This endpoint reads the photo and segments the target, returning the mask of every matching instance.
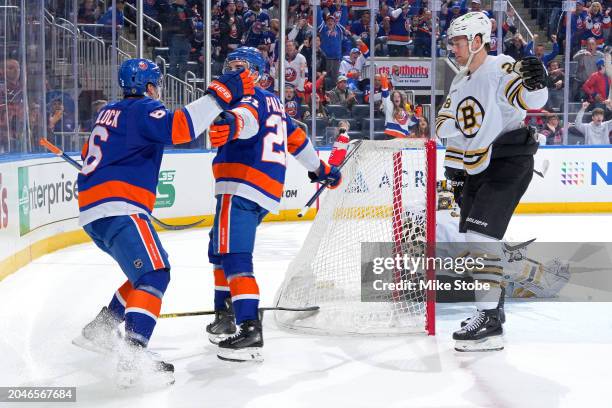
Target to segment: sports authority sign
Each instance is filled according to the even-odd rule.
[[[431,59],[399,60],[383,60],[377,59],[376,64],[376,74],[385,74],[391,79],[393,87],[431,87]]]

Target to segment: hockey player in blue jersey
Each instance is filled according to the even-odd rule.
[[[210,128],[211,144],[219,149],[213,161],[213,170],[217,203],[214,224],[210,234],[209,259],[213,265],[215,281],[215,320],[206,327],[210,341],[218,345],[218,358],[233,361],[262,360],[261,351],[263,344],[262,326],[258,316],[259,292],[253,269],[253,253],[256,229],[266,214],[278,212],[284,184],[288,153],[294,156],[308,171],[308,175],[313,182],[329,182],[332,189],[340,184],[341,176],[339,170],[319,159],[310,141],[302,130],[294,126],[290,118],[286,116],[283,105],[277,96],[257,86],[265,70],[265,62],[257,48],[243,47],[229,54],[225,63],[224,72],[229,73],[237,69],[248,69],[254,76],[256,86],[254,95],[245,97],[230,109],[223,112]]]
[[[144,59],[132,59],[123,63],[119,70],[118,79],[125,96],[122,100],[108,104],[100,110],[89,138],[82,151],[83,166],[78,178],[80,215],[79,222],[98,247],[115,259],[127,277],[125,283],[117,290],[108,306],[103,308],[95,319],[84,327],[82,335],[73,342],[90,350],[116,353],[119,357],[116,379],[119,386],[132,386],[148,374],[160,375],[164,381],[172,384],[174,368],[171,364],[155,360],[146,348],[155,326],[161,308],[162,298],[170,280],[170,265],[166,254],[148,216],[153,209],[164,145],[187,143],[199,136],[212,122],[217,115],[247,95],[254,94],[253,83],[249,71],[235,71],[227,73],[211,83],[205,96],[174,112],[169,111],[159,100],[162,80],[160,70],[152,61]],[[118,326],[125,321],[125,337],[120,338]]]

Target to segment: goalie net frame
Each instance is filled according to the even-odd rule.
[[[403,194],[404,172],[402,157],[403,151],[413,149],[422,150],[425,163],[426,178],[423,190],[426,196],[424,208],[425,212],[425,220],[424,225],[426,246],[425,244],[423,255],[429,258],[435,256],[435,239],[437,198],[436,165],[436,142],[432,140],[421,139],[405,141],[406,147],[398,143],[398,152],[392,152],[393,179],[390,183],[392,190],[392,203],[389,203],[391,220],[392,236],[394,247],[394,252],[403,251],[399,246],[406,238],[406,230],[404,226],[406,206],[402,201]],[[418,332],[424,332],[430,335],[435,335],[435,288],[429,284],[424,292],[425,296],[423,309],[424,325]],[[400,330],[396,332],[390,327],[388,332],[374,327],[373,332],[361,331],[351,331],[330,329],[324,330],[317,327],[309,328],[297,326],[284,322],[277,312],[275,316],[279,326],[300,331],[325,333],[330,334],[398,334],[406,332]],[[301,276],[301,271],[293,272],[289,269],[284,281],[276,296],[276,305],[284,303],[282,298],[288,290],[293,278]],[[432,282],[435,278],[435,269],[427,262],[428,267],[423,271],[422,279]],[[303,257],[307,242],[305,242],[294,262],[301,256]],[[307,239],[308,240],[316,224],[320,212],[319,210]],[[376,143],[394,143],[364,140],[374,148]],[[295,317],[295,321],[310,317],[313,313]],[[346,187],[339,187],[348,189],[351,181],[345,177]],[[398,272],[394,270],[393,279],[398,282]],[[321,311],[325,312],[325,305],[321,304]],[[396,292],[391,295],[395,302]],[[371,311],[372,315],[376,315],[377,311]],[[298,306],[314,305],[307,303]],[[358,242],[370,242],[365,239]],[[347,309],[351,309],[351,305],[347,304]],[[349,303],[355,301],[348,299]],[[361,304],[369,304],[362,301]],[[293,266],[293,261],[289,268]]]

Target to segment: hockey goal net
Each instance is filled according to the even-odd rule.
[[[396,334],[425,332],[433,335],[435,328],[435,292],[426,286],[418,283],[432,280],[434,272],[425,268],[408,272],[402,268],[391,270],[391,280],[396,282],[409,281],[422,288],[414,290],[375,291],[368,276],[364,275],[362,269],[371,258],[366,252],[370,250],[367,243],[387,243],[394,255],[431,256],[435,237],[436,183],[435,142],[416,139],[398,139],[386,141],[362,141],[352,147],[356,150],[342,170],[344,183],[337,189],[328,191],[321,201],[318,213],[300,252],[290,265],[276,299],[276,304],[285,307],[296,307],[320,306],[317,313],[275,312],[276,321],[282,327],[304,331],[331,334]]]

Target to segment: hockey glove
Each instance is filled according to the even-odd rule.
[[[220,108],[224,110],[228,110],[233,105],[242,99],[243,96],[254,95],[254,82],[249,70],[240,69],[222,75],[217,79],[211,82],[207,89],[207,93],[214,96]]]
[[[229,141],[236,140],[241,132],[244,125],[243,118],[231,111],[223,111],[209,128],[209,136],[212,147],[221,147]]]
[[[547,77],[547,73],[541,61],[536,56],[526,56],[516,63],[515,64],[514,70],[521,76],[524,87],[530,91],[542,89],[546,87]]]
[[[333,189],[340,185],[342,178],[340,170],[335,166],[330,166],[321,159],[320,165],[316,172],[308,172],[308,177],[310,178],[311,182],[326,183],[328,188]]]

